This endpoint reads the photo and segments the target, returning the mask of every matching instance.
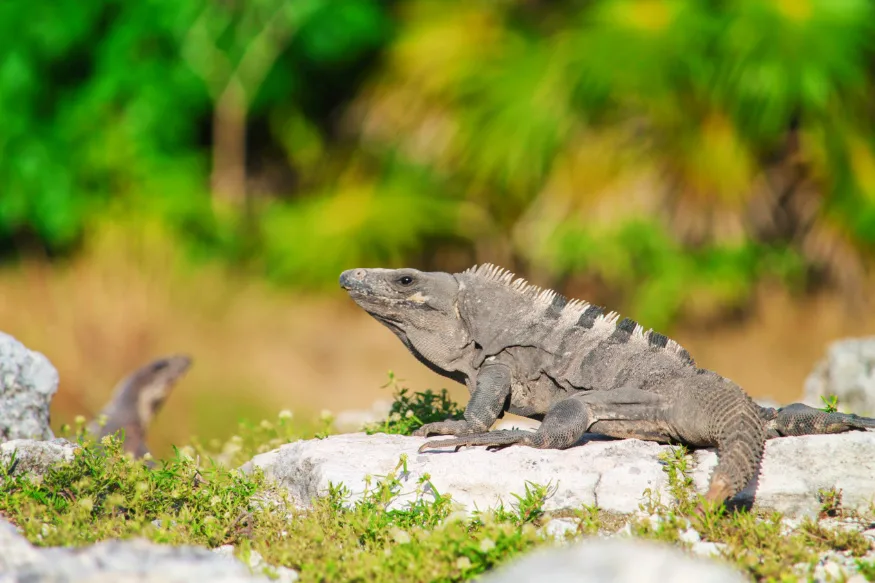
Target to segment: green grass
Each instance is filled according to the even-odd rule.
[[[102,539],[140,536],[164,544],[191,543],[211,548],[231,543],[242,558],[257,550],[270,565],[296,568],[303,581],[466,581],[536,547],[554,543],[542,527],[555,517],[573,521],[577,529],[565,536],[570,539],[627,530],[633,536],[690,548],[689,533],[693,528],[702,541],[719,543],[719,558],[757,581],[792,581],[810,576],[821,554],[831,550],[856,558],[858,571],[870,580],[875,579],[875,564],[864,557],[872,545],[857,529],[836,528],[833,516],[863,526],[873,520],[842,509],[840,491],[821,492],[822,516],[788,529],[780,514],[704,506],[690,479],[691,458],[685,448],[675,448],[662,458],[669,484],[667,501],[646,491],[639,515],[623,516],[589,506],[550,514],[544,504],[555,491],[553,485],[528,483],[511,505],[469,515],[459,511],[450,495],[436,491],[427,474],[420,479],[414,503],[395,506],[408,460],[402,455],[392,472],[368,480],[365,495],[354,501],[344,484],[334,484],[306,510],[290,504],[285,492],[270,485],[258,471],[246,475],[234,467],[255,455],[296,439],[330,434],[330,418],[324,418],[325,427],[305,435],[297,431],[286,412],[273,421],[241,424],[236,435],[225,443],[200,444],[197,440],[151,468],[125,454],[115,437],[95,443],[82,433],[82,423],[67,435],[82,445],[72,462],[54,468],[42,480],[11,474],[8,467],[0,467],[0,513],[19,526],[33,544],[83,546]],[[396,399],[389,418],[378,429],[408,434],[423,423],[460,413],[460,408],[440,393],[411,393],[393,383]]]
[[[290,567],[300,571],[302,581],[392,580],[397,581],[462,581],[485,571],[519,553],[545,542],[535,528],[543,514],[541,510],[547,491],[537,485],[520,498],[514,509],[469,516],[455,511],[450,496],[423,496],[425,487],[434,492],[427,475],[421,479],[417,501],[399,510],[390,506],[401,490],[399,472],[407,472],[403,455],[394,471],[371,481],[363,498],[350,504],[349,491],[341,484],[331,486],[326,496],[315,500],[311,509],[303,510],[290,505],[284,492],[271,488],[260,473],[249,475],[207,460],[192,458],[181,450],[152,470],[124,453],[116,438],[105,438],[101,444],[84,441],[73,462],[51,470],[41,481],[0,468],[0,513],[22,528],[26,537],[39,546],[79,546],[110,538],[141,536],[159,543],[200,545],[213,548],[225,544],[235,545],[242,556],[257,550],[270,564]],[[256,443],[253,434],[232,440],[235,445]],[[258,425],[253,432],[266,436],[274,433]]]
[[[199,464],[181,452],[152,469],[122,452],[120,441],[107,437],[101,444],[87,443],[78,450],[73,462],[53,468],[41,481],[23,475],[10,476],[7,468],[0,468],[4,478],[0,492],[0,511],[21,527],[28,539],[39,545],[82,545],[108,538],[124,538],[140,534],[155,541],[174,544],[189,543],[211,547],[238,543],[250,515],[249,501],[265,485],[260,475],[248,476],[216,464]]]

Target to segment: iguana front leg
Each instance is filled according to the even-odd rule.
[[[463,420],[454,420],[450,419],[439,422],[425,424],[414,432],[414,436],[443,435],[461,435],[473,433],[481,433],[487,431],[497,419],[503,408],[511,387],[511,372],[509,367],[505,364],[495,362],[484,365],[477,374],[476,387],[466,407]]]

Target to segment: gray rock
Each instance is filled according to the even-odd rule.
[[[296,570],[285,567],[274,567],[268,564],[258,552],[253,550],[249,552],[248,560],[248,564],[253,573],[262,573],[266,571],[272,574],[276,577],[275,582],[282,583],[293,583],[300,578]],[[235,549],[232,545],[224,545],[214,549],[213,552],[223,556],[234,557]]]
[[[40,556],[40,550],[32,545],[18,531],[14,525],[0,518],[0,554],[0,581],[3,581],[3,575],[13,572],[19,568],[39,562]]]
[[[812,574],[813,583],[833,583],[839,581],[846,581],[856,570],[853,558],[844,556],[834,551],[829,551],[822,555]]]
[[[32,546],[10,523],[0,520],[0,582],[7,583],[183,583],[194,581],[209,581],[213,583],[267,583],[271,580],[266,576],[253,574],[245,564],[233,558],[200,547],[159,545],[143,539],[132,539],[124,541],[111,540],[80,548],[40,548]]]
[[[691,552],[695,555],[708,558],[713,557],[719,557],[721,554],[721,549],[725,548],[725,544],[706,541],[702,541],[700,542],[696,542],[691,544]]]
[[[383,477],[396,467],[402,454],[408,455],[407,473],[399,476],[404,488],[394,503],[397,508],[415,499],[418,480],[428,472],[432,487],[442,495],[451,493],[453,500],[469,511],[515,503],[514,494],[525,493],[526,483],[551,484],[555,491],[545,504],[545,510],[552,511],[595,504],[604,510],[626,513],[637,511],[647,488],[667,502],[671,500],[662,463],[658,459],[660,452],[669,452],[669,446],[632,439],[592,441],[563,451],[516,447],[493,452],[480,448],[467,448],[455,453],[449,450],[419,454],[416,450],[426,439],[394,435],[354,433],[291,443],[256,457],[242,466],[246,472],[258,467],[288,490],[294,502],[307,506],[313,497],[326,494],[329,483],[343,483],[351,492],[351,502],[364,494],[366,476]],[[783,438],[768,441],[761,476],[739,495],[739,500],[754,501],[758,507],[779,510],[791,516],[814,516],[819,510],[818,489],[842,488],[844,508],[866,511],[875,496],[875,432],[857,432],[848,434]],[[691,456],[692,476],[697,490],[704,493],[717,458],[713,450],[696,450]],[[428,485],[421,494],[429,500],[435,497]]]
[[[46,474],[50,468],[64,462],[72,461],[78,446],[61,438],[55,438],[48,441],[44,441],[28,439],[18,439],[0,443],[0,463],[4,467],[9,467],[14,457],[15,462],[11,467],[13,475],[25,473],[40,477]]]
[[[870,416],[875,415],[875,336],[870,337],[846,339],[832,343],[828,348],[826,356],[819,362],[806,380],[804,390],[804,402],[811,406],[822,407],[823,403],[820,397],[838,396],[839,410]]]
[[[679,540],[682,542],[687,543],[691,545],[701,542],[701,535],[694,528],[690,527],[685,530],[679,534]]]
[[[554,548],[535,551],[507,564],[482,577],[482,583],[520,583],[549,581],[553,583],[573,582],[578,583],[661,583],[669,581],[673,583],[697,583],[706,581],[710,583],[741,583],[749,580],[726,565],[714,561],[691,556],[674,547],[647,541],[622,538],[599,539],[590,538],[565,548]]]
[[[59,381],[57,371],[45,356],[40,353],[30,350],[10,335],[0,332],[0,442],[15,439],[49,439],[54,436],[49,426],[49,407],[51,399],[57,390]]]

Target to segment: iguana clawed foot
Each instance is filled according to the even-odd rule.
[[[501,448],[517,444],[524,445],[531,445],[530,441],[535,432],[522,430],[499,430],[487,432],[460,436],[449,439],[428,441],[419,448],[420,453],[429,449],[438,449],[454,447],[456,451],[463,446],[488,446],[488,448]]]

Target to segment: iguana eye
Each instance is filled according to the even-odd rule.
[[[409,276],[402,276],[397,280],[400,284],[405,286],[409,285],[413,283],[413,278]]]

